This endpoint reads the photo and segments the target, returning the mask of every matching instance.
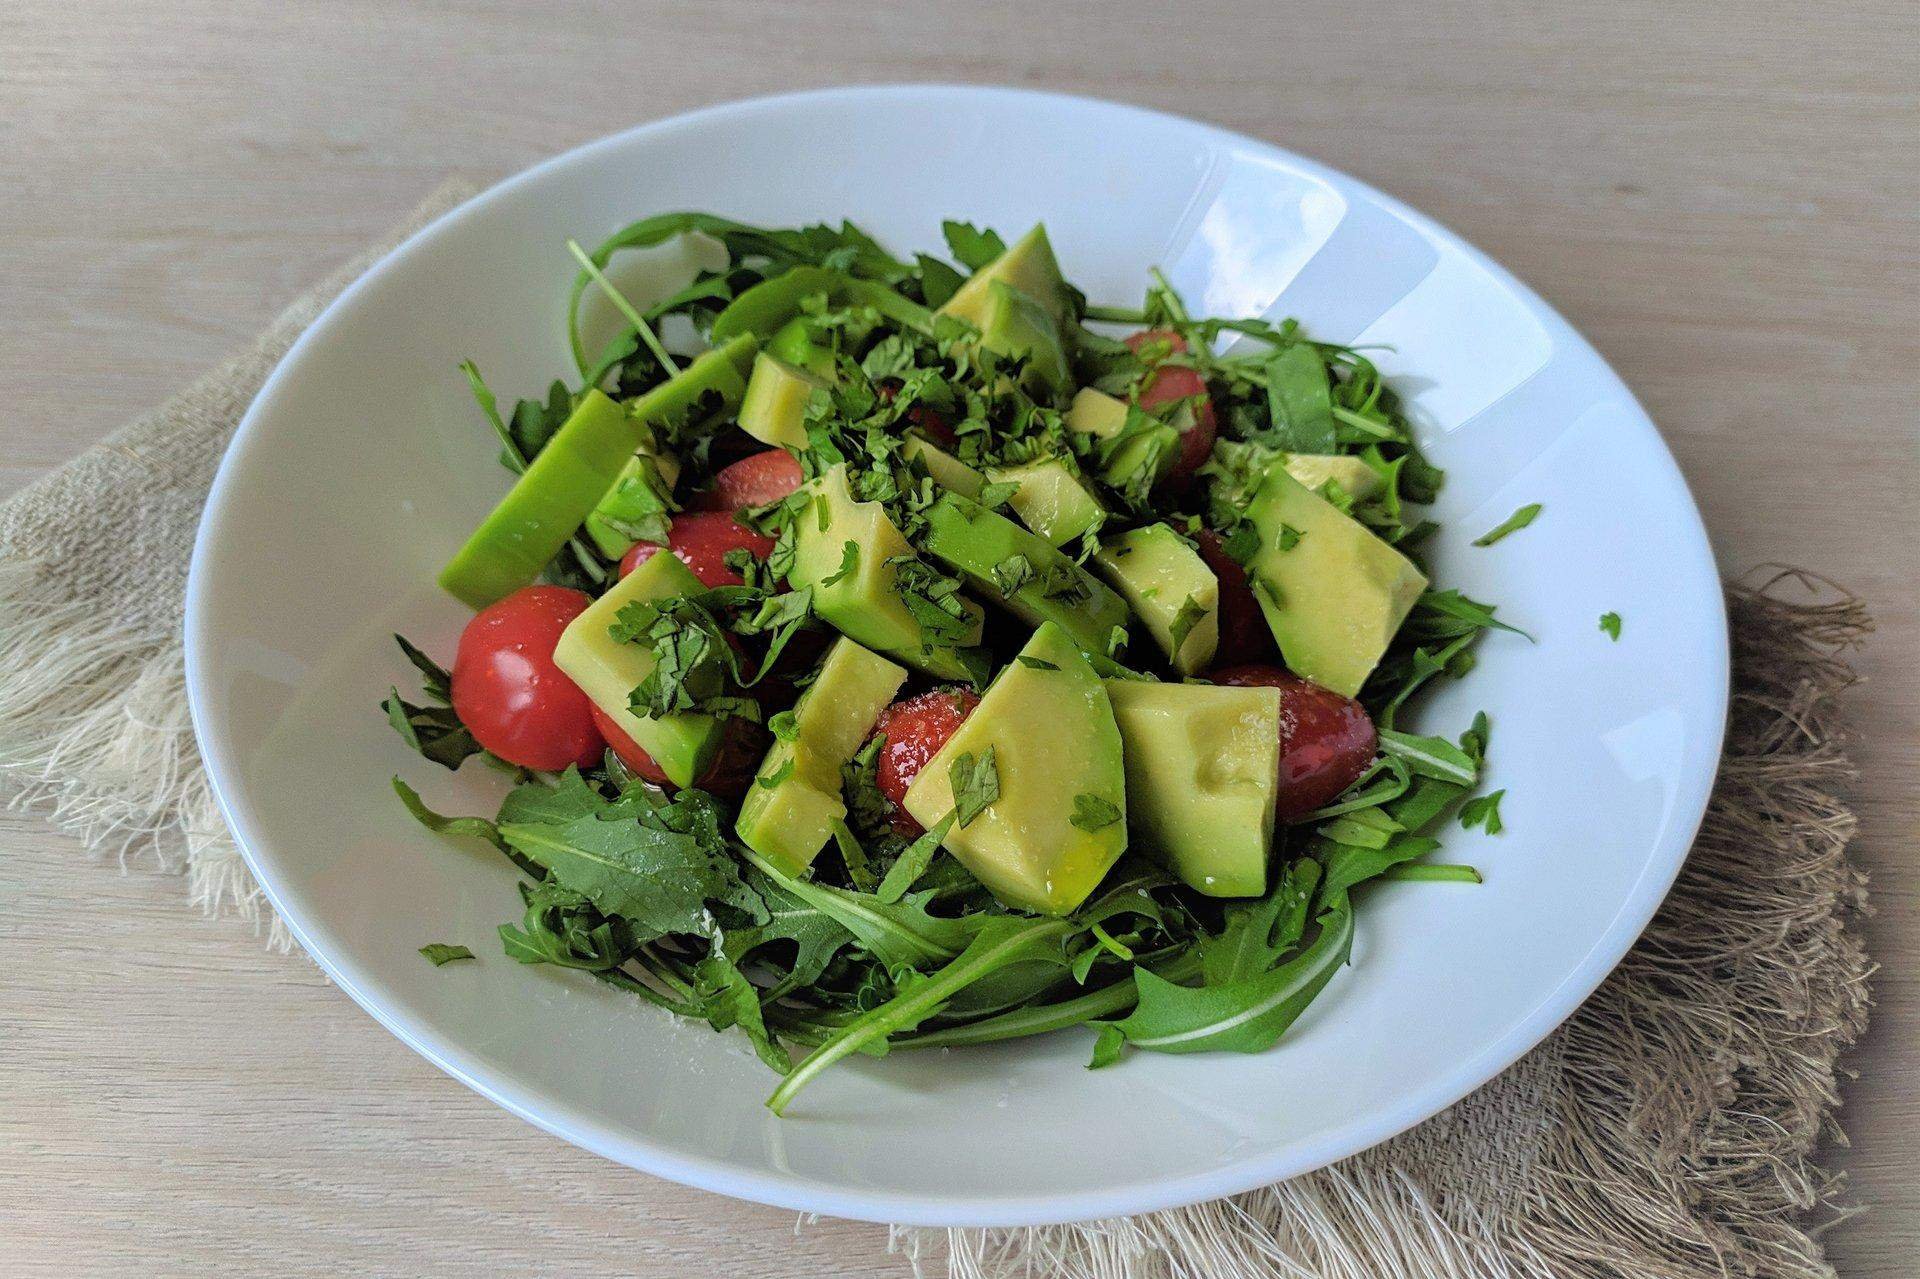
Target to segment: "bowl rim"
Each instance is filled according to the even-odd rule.
[[[1704,817],[1724,739],[1730,670],[1724,599],[1716,589],[1707,605],[1718,642],[1699,678],[1718,698],[1714,766],[1679,780],[1669,820],[1642,873],[1605,934],[1546,998],[1500,1038],[1387,1107],[1307,1142],[1197,1172],[1140,1180],[1090,1191],[1067,1191],[1041,1199],[838,1190],[796,1175],[747,1170],[721,1159],[686,1156],[612,1128],[600,1117],[543,1095],[537,1087],[486,1065],[455,1041],[413,1024],[366,987],[358,963],[315,939],[316,923],[288,906],[286,894],[240,787],[233,751],[209,729],[210,657],[216,629],[206,607],[207,582],[233,480],[289,374],[311,346],[387,274],[457,224],[557,170],[595,164],[603,154],[633,143],[764,111],[840,102],[880,107],[890,100],[936,96],[1017,99],[1038,109],[1092,111],[1190,128],[1216,144],[1267,158],[1374,202],[1465,255],[1538,318],[1575,336],[1614,381],[1655,448],[1652,458],[1687,501],[1695,569],[1717,583],[1718,573],[1697,501],[1653,420],[1602,354],[1548,304],[1503,266],[1438,221],[1357,178],[1270,142],[1188,116],[1087,96],[1008,86],[934,82],[831,87],[734,100],[646,122],[577,146],[512,175],[429,222],[372,265],[314,318],[267,377],[233,434],[212,481],[192,549],[184,600],[185,676],[194,734],[217,802],[246,864],[282,923],[329,978],[387,1030],[443,1071],[534,1126],[628,1167],[700,1189],[788,1209],[871,1221],[959,1227],[1019,1227],[1106,1218],[1181,1206],[1242,1192],[1309,1172],[1372,1147],[1435,1115],[1508,1068],[1575,1012],[1627,954],[1672,887]]]

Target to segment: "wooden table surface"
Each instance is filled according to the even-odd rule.
[[[1906,1277],[1920,1253],[1920,858],[1920,681],[1916,681],[1916,407],[1920,385],[1920,11],[1912,5],[1549,0],[1458,14],[1431,4],[1018,3],[914,5],[747,0],[712,5],[330,4],[11,0],[0,14],[0,465],[0,493],[30,481],[187,381],[454,171],[486,180],[625,125],[729,98],[818,85],[900,79],[991,80],[1120,97],[1225,123],[1333,163],[1425,209],[1516,270],[1588,334],[1648,403],[1700,498],[1724,569],[1783,559],[1823,570],[1872,601],[1882,633],[1859,660],[1860,857],[1873,873],[1879,1009],[1845,1098],[1854,1196],[1871,1210],[1830,1237],[1843,1274]],[[189,912],[178,879],[97,861],[24,815],[0,815],[0,1274],[395,1274],[562,1271],[792,1276],[906,1274],[878,1227],[795,1218],[629,1174],[534,1130],[444,1076],[375,1025],[301,958],[268,956],[243,928]]]

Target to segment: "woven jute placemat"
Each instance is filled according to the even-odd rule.
[[[964,1277],[1060,1275],[1085,1279],[1231,1279],[1238,1276],[1659,1278],[1829,1276],[1816,1231],[1838,1212],[1839,1180],[1814,1158],[1838,1104],[1836,1057],[1865,1028],[1870,965],[1854,922],[1864,905],[1864,879],[1846,855],[1855,820],[1839,794],[1850,777],[1837,702],[1853,679],[1844,657],[1870,627],[1860,604],[1807,573],[1775,569],[1729,585],[1735,687],[1727,749],[1704,826],[1670,898],[1624,963],[1574,1017],[1513,1068],[1446,1112],[1391,1141],[1328,1169],[1229,1200],[1130,1219],[1010,1232],[896,1230],[893,1242],[926,1269]],[[222,823],[197,756],[185,701],[179,629],[189,550],[211,479],[229,437],[268,372],[325,305],[394,243],[473,193],[457,182],[437,190],[401,228],[296,302],[249,346],[179,396],[0,505],[0,771],[18,804],[35,806],[93,851],[143,856],[184,872],[193,903],[240,916],[286,946]],[[96,535],[103,525],[122,530],[109,548]]]

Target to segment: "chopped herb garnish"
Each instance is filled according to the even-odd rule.
[[[1616,642],[1620,637],[1623,623],[1620,614],[1613,612],[1608,612],[1601,615],[1598,628]]]
[[[1504,829],[1499,810],[1500,802],[1506,793],[1504,789],[1484,796],[1473,798],[1462,805],[1459,816],[1460,825],[1468,830],[1480,825],[1488,835],[1498,834]]]
[[[476,958],[474,953],[464,945],[441,943],[432,943],[419,948],[419,953],[428,959],[437,967],[459,960]]]
[[[998,800],[1001,794],[999,777],[996,768],[994,747],[990,745],[981,754],[965,753],[959,755],[950,765],[949,778],[954,798],[956,823],[964,829],[986,809]]]
[[[1542,511],[1543,505],[1539,503],[1533,503],[1521,507],[1499,525],[1480,537],[1474,540],[1473,545],[1479,547],[1491,546],[1514,532],[1529,526]]]
[[[1089,832],[1101,830],[1121,820],[1121,810],[1110,801],[1098,795],[1082,792],[1075,795],[1073,812],[1069,820],[1073,826]]]

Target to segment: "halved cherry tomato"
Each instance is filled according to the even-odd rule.
[[[1193,399],[1193,423],[1180,435],[1178,452],[1161,484],[1176,491],[1184,488],[1211,453],[1217,436],[1217,421],[1204,381],[1195,370],[1179,365],[1156,366],[1148,375],[1139,396],[1139,406],[1144,410],[1181,400]],[[1166,343],[1173,353],[1183,353],[1188,349],[1185,341],[1179,334],[1166,330],[1145,330],[1126,338],[1127,345],[1136,352],[1151,344]]]
[[[1189,349],[1184,337],[1176,331],[1168,329],[1150,329],[1136,332],[1124,338],[1124,344],[1138,356],[1146,348],[1156,348],[1150,354],[1156,357],[1164,353],[1183,354]],[[1158,350],[1162,343],[1166,347],[1165,352]]]
[[[765,559],[774,548],[774,539],[740,525],[731,511],[684,512],[673,518],[669,531],[668,549],[690,568],[703,585],[710,588],[743,585],[743,577],[725,565],[725,554],[736,549],[746,549],[756,558]],[[662,549],[657,543],[641,542],[630,549],[622,559],[618,571],[621,578]]]
[[[1202,560],[1215,573],[1219,586],[1218,608],[1219,636],[1214,662],[1224,665],[1242,664],[1269,658],[1275,654],[1275,643],[1249,582],[1244,568],[1226,552],[1221,537],[1210,529],[1203,529],[1194,534]]]
[[[523,588],[482,610],[468,623],[461,636],[451,676],[451,701],[457,716],[482,747],[510,763],[541,771],[557,771],[571,764],[587,767],[600,757],[603,739],[594,725],[592,705],[584,694],[552,661],[560,634],[592,601],[582,591],[543,585]]]
[[[1365,771],[1377,751],[1377,733],[1369,715],[1360,704],[1271,664],[1251,664],[1213,671],[1207,678],[1221,685],[1274,687],[1281,690],[1279,784],[1275,806],[1277,820],[1290,823],[1332,801]]]
[[[804,479],[799,462],[784,449],[769,449],[743,458],[725,467],[714,476],[712,488],[695,499],[691,508],[703,511],[737,511],[745,507],[765,505],[785,497],[800,487]]]
[[[894,806],[892,821],[896,830],[905,835],[916,836],[925,829],[902,807],[907,789],[930,758],[939,751],[980,702],[974,692],[961,687],[948,687],[925,692],[893,703],[881,714],[874,733],[886,737],[876,762],[876,782],[879,790]]]
[[[714,760],[695,782],[694,787],[723,798],[738,799],[751,784],[765,749],[765,732],[759,725],[737,718],[729,718],[723,728],[720,749]],[[618,726],[612,718],[595,706],[592,710],[593,721],[609,747],[634,773],[658,785],[673,789],[672,784],[651,755]]]

